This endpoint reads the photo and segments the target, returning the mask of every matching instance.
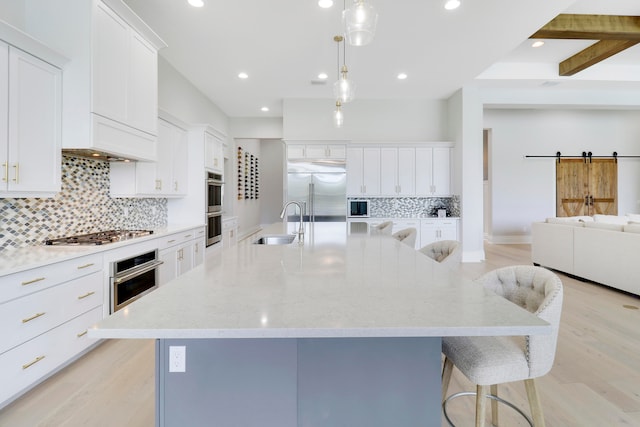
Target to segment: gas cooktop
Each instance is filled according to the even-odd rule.
[[[65,237],[54,239],[48,239],[45,241],[45,245],[99,245],[128,240],[153,234],[153,230],[108,230],[99,232]]]

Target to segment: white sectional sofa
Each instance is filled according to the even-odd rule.
[[[536,222],[532,224],[532,260],[534,264],[554,269],[581,278],[635,294],[640,296],[640,215],[631,214],[626,216],[596,215],[588,217],[549,218],[544,222]]]

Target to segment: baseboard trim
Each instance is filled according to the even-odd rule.
[[[492,235],[487,239],[489,243],[496,244],[531,244],[531,235],[526,235],[498,236]]]

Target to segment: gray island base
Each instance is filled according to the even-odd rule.
[[[242,427],[246,426],[309,427],[441,426],[440,392],[441,338],[447,336],[521,335],[550,333],[550,326],[527,311],[452,272],[412,248],[388,236],[348,235],[346,223],[307,223],[304,245],[253,245],[259,234],[229,249],[207,253],[204,263],[101,321],[88,332],[92,338],[157,339],[157,409],[156,426],[166,427]],[[177,372],[170,360],[171,347],[185,347],[184,372]],[[297,224],[277,224],[264,229],[263,236],[295,231]]]
[[[314,338],[310,339],[201,339],[185,340],[163,339],[157,341],[157,383],[156,426],[292,426],[364,426],[373,427],[404,426],[439,426],[441,422],[440,392],[440,370],[441,338]],[[169,346],[186,346],[186,372],[169,372]]]

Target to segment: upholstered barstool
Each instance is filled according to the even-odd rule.
[[[393,222],[391,221],[386,221],[372,227],[371,230],[370,234],[373,235],[389,235],[389,237],[392,233]]]
[[[433,242],[419,249],[420,252],[435,260],[441,264],[453,269],[458,267],[461,261],[462,255],[462,247],[460,242],[453,240],[441,240],[439,241]]]
[[[536,427],[545,427],[542,409],[535,383],[535,379],[548,373],[554,362],[563,297],[563,287],[561,281],[557,275],[541,267],[529,266],[509,266],[492,271],[476,280],[479,284],[527,310],[549,323],[552,328],[551,334],[520,337],[443,337],[442,348],[445,359],[442,376],[443,390],[443,409],[447,420],[452,425],[446,411],[446,404],[451,398],[470,393],[459,393],[446,398],[452,371],[455,365],[471,382],[476,383],[476,427],[481,427],[485,425],[486,396],[491,398],[493,424],[497,426],[497,401],[503,401],[497,397],[497,384],[524,380],[533,420],[528,422]],[[525,415],[512,404],[505,402],[520,413]]]
[[[392,237],[401,242],[404,243],[413,248],[415,248],[415,244],[417,235],[417,229],[413,227],[411,227],[404,229],[400,230],[392,234]]]

